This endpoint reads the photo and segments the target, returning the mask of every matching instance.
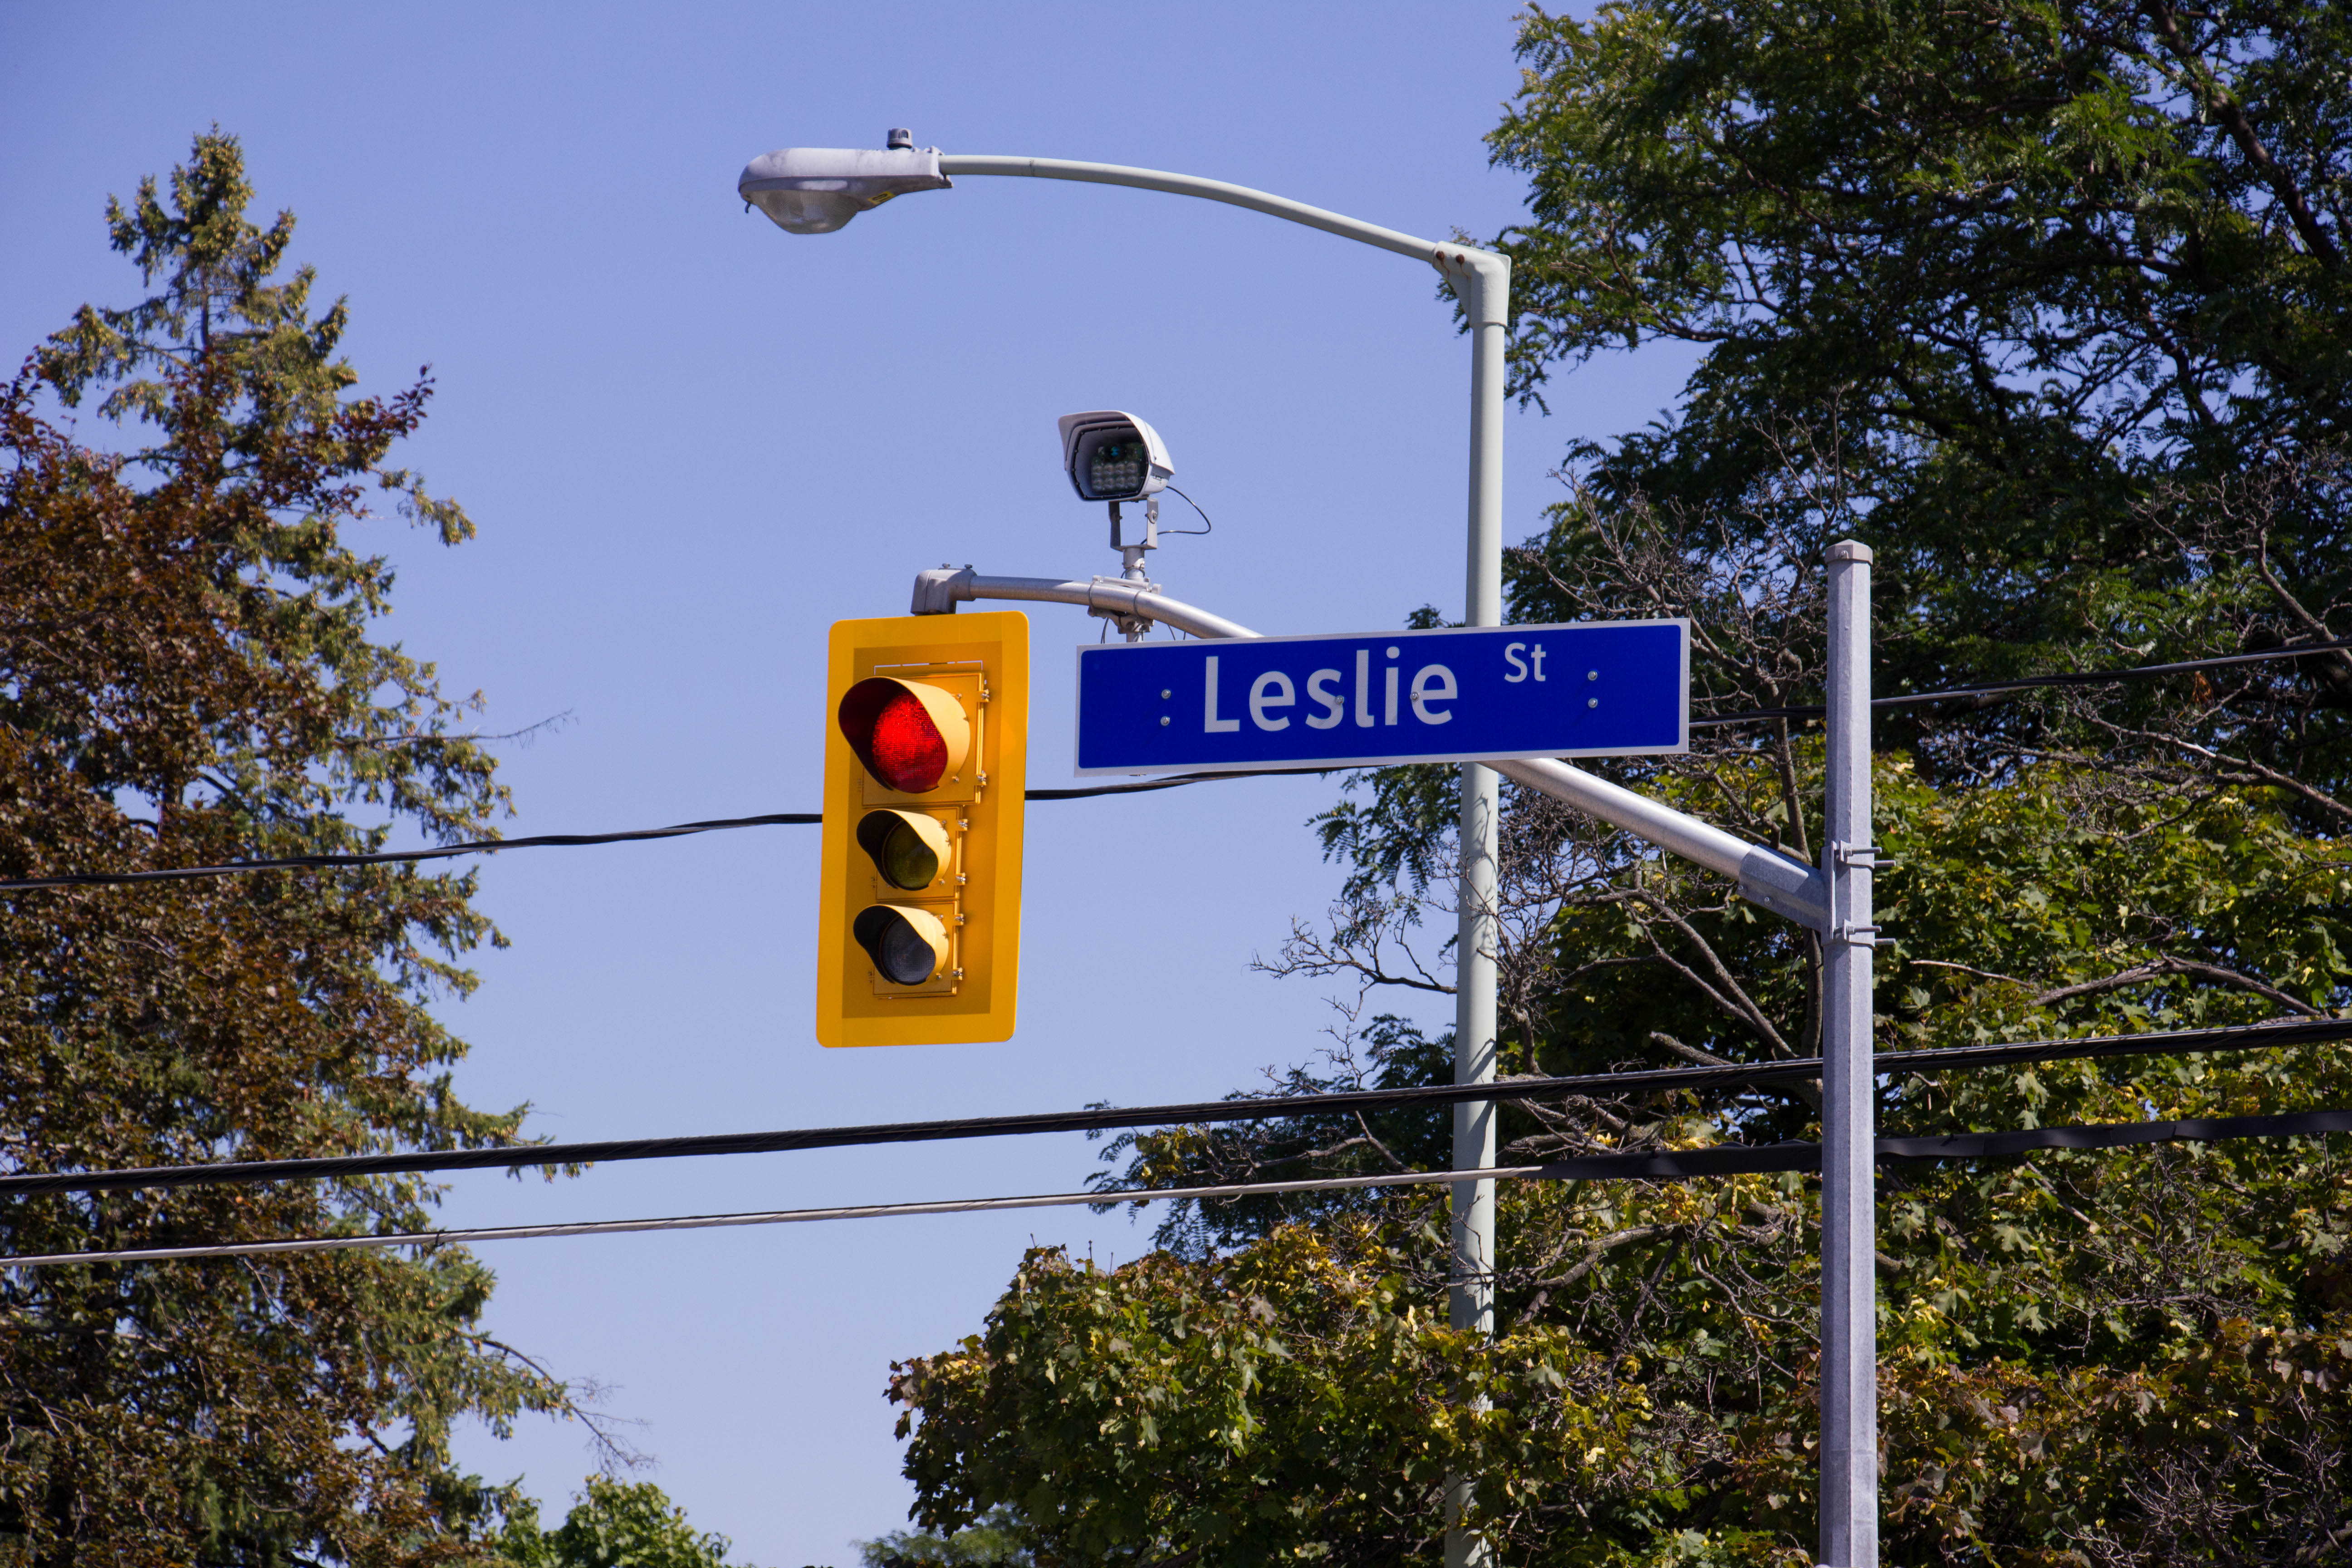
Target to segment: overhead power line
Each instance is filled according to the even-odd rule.
[[[425,848],[353,854],[331,854],[247,859],[208,865],[122,872],[75,873],[37,878],[0,879],[0,891],[131,884],[235,875],[278,869],[328,868],[415,862],[526,848],[583,847],[671,838],[712,832],[781,826],[814,826],[823,823],[822,813],[778,813],[596,834],[548,835],[506,839],[482,839]],[[1026,800],[1059,801],[1153,791],[1230,778],[1265,776],[1274,773],[1329,771],[1285,769],[1179,775],[1167,778],[1095,786],[1026,791]]]
[[[505,1169],[656,1159],[777,1152],[823,1148],[1237,1121],[1486,1101],[1745,1089],[1805,1081],[1821,1076],[1821,1058],[1805,1058],[1758,1065],[1683,1068],[1591,1075],[1507,1079],[1489,1083],[1246,1098],[1124,1109],[1108,1108],[920,1121],[672,1137],[206,1163],[98,1171],[14,1173],[0,1177],[0,1196],[259,1183],[470,1169]],[[1879,1075],[1908,1075],[2055,1060],[2263,1048],[2352,1037],[2352,1018],[2323,1018],[2247,1026],[1882,1053],[1873,1065]]]
[[[1131,1202],[1228,1198],[1266,1194],[1389,1186],[1533,1174],[1542,1167],[1529,1166],[1458,1173],[1404,1173],[1365,1177],[1313,1179],[1106,1194],[1089,1192],[652,1218],[593,1221],[539,1226],[483,1227],[384,1235],[317,1237],[241,1244],[214,1244],[98,1252],[0,1257],[0,1268],[77,1263],[129,1262],[373,1247],[801,1223],[826,1220],[980,1213],[1013,1209],[1083,1205],[1112,1206]]]
[[[1532,1165],[1098,1193],[1091,1192],[526,1226],[461,1228],[383,1235],[321,1236],[280,1240],[0,1257],[0,1268],[124,1263],[802,1223],[827,1220],[953,1215],[1082,1205],[1105,1207],[1160,1201],[1211,1201],[1307,1192],[1370,1189],[1492,1179],[1582,1180],[1669,1180],[1728,1174],[1820,1170],[1821,1146],[1808,1142],[1599,1155]],[[2043,1151],[2103,1149],[2153,1142],[2206,1142],[2352,1131],[2352,1110],[2326,1110],[2266,1116],[2072,1126],[1925,1138],[1876,1139],[1879,1160],[1920,1162],[1996,1157]]]
[[[2103,671],[2059,672],[1919,693],[1906,693],[1872,700],[1873,710],[1894,709],[2034,689],[2095,685],[2153,679],[2217,668],[2298,658],[2318,653],[2352,648],[2352,640],[2334,640],[2247,653]],[[1776,718],[1823,717],[1827,709],[1818,704],[1746,710],[1690,720],[1691,728],[1724,726]]]
[[[677,837],[710,832],[779,826],[821,825],[822,813],[778,813],[598,834],[547,835],[509,839],[486,839],[412,850],[258,858],[201,866],[0,879],[0,892],[180,880],[279,869],[337,868],[371,865],[409,863],[526,848],[585,847]],[[2284,659],[2352,647],[2352,640],[2336,640],[2242,654],[2098,672],[2064,672],[1873,700],[1873,709],[1891,709],[2038,688],[2098,684],[2154,678],[2232,665]],[[1194,773],[1113,784],[1026,791],[1027,801],[1061,801],[1156,791],[1232,779],[1326,773],[1335,770],[1286,768]],[[1691,728],[1720,727],[1777,718],[1821,717],[1827,710],[1820,705],[1796,705],[1690,720]]]
[[[546,835],[513,839],[476,840],[426,848],[356,854],[332,854],[260,858],[209,865],[131,871],[84,873],[0,880],[0,890],[13,890],[145,883],[240,874],[276,869],[328,868],[424,861],[518,848],[566,847],[669,838],[711,832],[763,826],[821,824],[822,814],[782,813],[598,834]]]

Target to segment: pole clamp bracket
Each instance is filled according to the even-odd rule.
[[[1108,621],[1130,641],[1136,641],[1147,635],[1155,624],[1150,617],[1133,614],[1130,610],[1117,606],[1089,605],[1088,616]],[[1148,580],[1122,577],[1108,577],[1097,574],[1091,578],[1092,586],[1128,590],[1119,597],[1124,605],[1132,605],[1136,597],[1148,595],[1156,595],[1161,593],[1160,585]]]
[[[1828,923],[1827,939],[1832,943],[1872,949],[1895,945],[1895,939],[1880,936],[1881,928],[1874,923],[1856,922],[1845,918],[1851,900],[1839,897],[1844,879],[1832,873],[1828,879],[1832,917]],[[1870,872],[1890,868],[1892,863],[1881,859],[1875,846],[1832,841],[1825,846],[1827,866],[1832,870]]]

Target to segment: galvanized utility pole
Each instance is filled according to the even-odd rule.
[[[1830,920],[1823,936],[1822,1054],[1824,1058],[1821,1280],[1821,1489],[1818,1561],[1827,1568],[1876,1568],[1878,1513],[1875,1404],[1874,1081],[1873,1068],[1874,851],[1869,648],[1871,551],[1857,542],[1842,541],[1829,548],[1826,803],[1821,872],[1828,887]]]
[[[1456,1084],[1488,1083],[1496,1077],[1497,1025],[1495,903],[1497,883],[1499,778],[1493,769],[1470,763],[1461,767],[1459,831],[1461,862],[1457,937]],[[1474,338],[1465,625],[1486,627],[1501,625],[1502,425],[1508,277],[1507,262],[1490,273],[1475,274],[1464,301]],[[1494,1324],[1493,1256],[1495,1183],[1487,1179],[1459,1184],[1453,1190],[1455,1277],[1450,1300],[1452,1326],[1491,1335]],[[1489,1101],[1455,1106],[1453,1163],[1457,1171],[1492,1167],[1496,1148],[1495,1108]]]
[[[1471,271],[1462,295],[1473,347],[1465,623],[1475,627],[1501,625],[1502,455],[1509,276],[1507,258],[1494,257],[1491,264]],[[1455,1083],[1467,1085],[1494,1081],[1497,1057],[1496,898],[1499,847],[1499,776],[1487,766],[1465,763],[1460,772]],[[1494,1334],[1496,1182],[1491,1177],[1455,1184],[1452,1191],[1453,1279],[1448,1296],[1451,1325],[1488,1337]],[[1496,1161],[1496,1107],[1489,1100],[1454,1107],[1453,1165],[1455,1170],[1490,1169]],[[1474,1568],[1492,1557],[1482,1543],[1449,1523],[1445,1550],[1447,1568]],[[1466,1481],[1449,1482],[1449,1506],[1455,1519],[1471,1500]]]

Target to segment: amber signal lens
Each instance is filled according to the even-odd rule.
[[[893,887],[910,891],[927,889],[939,879],[950,852],[947,829],[934,818],[913,811],[878,810],[865,814],[856,829],[856,839],[883,879]]]

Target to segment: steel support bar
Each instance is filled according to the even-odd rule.
[[[983,576],[967,567],[960,571],[942,569],[920,572],[915,579],[911,615],[952,614],[957,605],[982,600],[1056,602],[1083,605],[1100,614],[1157,621],[1203,638],[1255,637],[1260,634],[1224,618],[1161,595],[1156,584],[1098,576],[1090,580]]]
[[[1675,855],[1735,879],[1743,897],[1811,930],[1823,931],[1829,922],[1826,884],[1819,870],[1777,850],[1742,839],[1717,826],[1569,764],[1548,759],[1496,761],[1487,765],[1523,785],[1561,801]]]
[[[1508,260],[1498,257],[1468,271],[1466,291],[1457,283],[1473,350],[1465,625],[1487,627],[1501,625],[1502,490],[1509,281]],[[1497,954],[1498,948],[1499,780],[1494,770],[1472,762],[1460,766],[1454,1072],[1456,1085],[1491,1084],[1496,1075],[1498,1052]],[[1496,1181],[1486,1176],[1457,1183],[1452,1190],[1451,1325],[1490,1339],[1495,1331]],[[1453,1165],[1457,1170],[1486,1170],[1496,1163],[1498,1116],[1494,1101],[1457,1103],[1454,1115]],[[1444,1547],[1446,1568],[1484,1568],[1494,1561],[1491,1543],[1459,1528],[1458,1520],[1475,1500],[1469,1479],[1448,1479],[1449,1524]]]
[[[1490,762],[1483,767],[1623,829],[1657,847],[1736,880],[1742,897],[1813,931],[1828,929],[1828,886],[1820,871],[1779,851],[1741,838],[1708,823],[1560,761],[1531,759]],[[1059,602],[1159,621],[1205,638],[1254,637],[1260,634],[1207,611],[1165,596],[1154,586],[1103,578],[1089,581],[982,575],[969,569],[922,571],[916,579],[912,614],[951,614],[958,604],[987,600]]]
[[[1499,779],[1491,768],[1472,763],[1460,769],[1455,1083],[1491,1083],[1497,1070],[1497,894],[1499,850]],[[1464,305],[1473,349],[1465,625],[1487,627],[1501,625],[1501,494],[1508,282],[1507,265],[1472,275]],[[1494,1328],[1496,1185],[1492,1178],[1459,1183],[1453,1191],[1454,1277],[1449,1293],[1451,1325],[1491,1337]],[[1495,1164],[1497,1113],[1491,1101],[1457,1104],[1454,1119],[1454,1165],[1458,1170],[1486,1169]],[[1447,1561],[1458,1568],[1466,1548],[1450,1539]]]
[[[1873,808],[1870,689],[1870,550],[1848,540],[1829,548],[1826,801],[1821,872],[1828,887],[1830,921],[1822,940],[1822,1215],[1821,1276],[1821,1489],[1818,1562],[1825,1568],[1877,1568],[1877,1525],[1873,962],[1876,930],[1872,914]]]
[[[944,175],[1033,177],[1125,186],[1207,199],[1245,208],[1430,263],[1453,282],[1472,342],[1465,626],[1500,625],[1502,447],[1507,407],[1505,365],[1509,314],[1509,259],[1475,247],[1438,243],[1252,188],[1166,171],[1076,161],[984,154],[940,154],[937,167]],[[1458,836],[1461,858],[1457,943],[1456,1083],[1491,1082],[1496,1061],[1496,911],[1499,793],[1496,773],[1475,763],[1461,767]],[[1495,1184],[1490,1178],[1460,1183],[1453,1192],[1454,1282],[1448,1294],[1453,1325],[1491,1334]],[[1492,1165],[1496,1128],[1491,1104],[1457,1106],[1454,1128],[1455,1169],[1480,1169]],[[1475,1555],[1460,1531],[1448,1531],[1448,1568],[1464,1568]]]

